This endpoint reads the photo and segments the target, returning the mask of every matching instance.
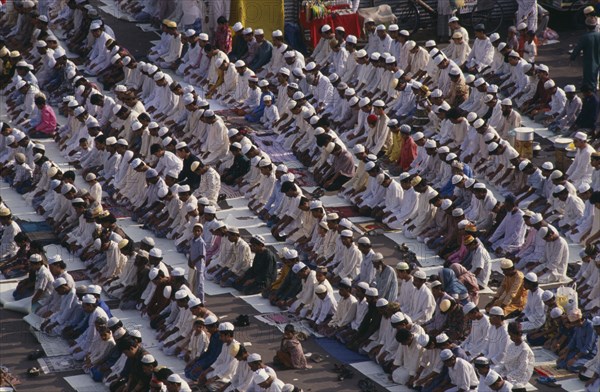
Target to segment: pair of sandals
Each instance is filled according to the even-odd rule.
[[[346,379],[350,379],[353,378],[354,374],[352,371],[348,366],[342,364],[342,365],[335,364],[334,366],[334,370],[337,374],[338,372],[338,378],[337,376],[338,381],[342,381]]]
[[[235,320],[233,324],[237,327],[245,327],[250,325],[250,323],[249,316],[244,314],[240,315],[235,319]]]

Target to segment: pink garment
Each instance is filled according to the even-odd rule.
[[[464,240],[461,240],[461,244],[458,250],[455,251],[449,255],[447,259],[448,263],[461,263],[468,253],[468,249],[467,248],[464,244]]]
[[[207,249],[206,259],[204,260],[210,260],[218,251],[219,250],[221,241],[223,237],[221,236],[215,236],[215,238],[212,245],[210,249]]]
[[[47,134],[52,134],[56,131],[57,123],[56,117],[54,111],[49,105],[45,105],[41,110],[41,121],[35,128],[36,131],[41,132]]]
[[[477,305],[478,304],[479,296],[478,297],[479,288],[476,276],[469,271],[463,266],[460,264],[455,263],[455,264],[450,265],[450,269],[454,272],[458,280],[467,288],[469,295],[471,301]]]

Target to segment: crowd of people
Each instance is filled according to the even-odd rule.
[[[366,20],[364,41],[325,24],[315,50],[307,57],[287,44],[281,31],[267,32],[235,23],[231,29],[222,15],[207,33],[187,11],[161,21],[162,36],[143,62],[134,58],[86,0],[69,0],[64,8],[50,7],[47,16],[32,0],[22,0],[2,16],[0,48],[0,91],[7,105],[7,119],[0,124],[0,168],[2,176],[47,221],[66,250],[83,261],[92,285],[78,287],[60,255],[48,255],[22,231],[8,206],[1,204],[0,272],[7,278],[23,277],[13,295],[16,300],[31,297],[32,311],[43,318],[42,331],[68,340],[73,355],[96,382],[104,382],[113,391],[151,390],[296,391],[300,388],[282,382],[275,370],[308,367],[293,325],[287,326],[272,366],[235,339],[235,325],[223,321],[206,305],[205,280],[244,294],[260,294],[273,305],[307,320],[314,332],[336,340],[378,363],[395,383],[426,390],[524,391],[533,373],[534,357],[530,346],[543,346],[558,354],[557,366],[578,374],[591,392],[600,389],[600,289],[600,252],[600,153],[595,150],[599,109],[596,79],[585,77],[582,87],[556,85],[547,66],[536,61],[535,39],[526,23],[511,28],[504,42],[497,33],[488,36],[483,25],[474,26],[474,42],[455,16],[447,21],[452,43],[440,49],[434,40],[419,45],[407,31]],[[416,264],[403,261],[391,266],[365,236],[358,236],[353,224],[303,189],[286,165],[274,161],[253,139],[265,131],[308,168],[323,191],[339,195],[365,215],[421,243],[441,257],[442,270],[430,276]],[[512,130],[520,126],[525,115],[574,140],[576,155],[568,169],[524,158],[510,142]],[[262,235],[245,238],[239,228],[222,222],[222,185],[241,191],[250,208],[286,246],[277,256]],[[160,351],[185,361],[185,374],[179,375],[157,362],[137,330],[127,330],[100,296],[118,299],[122,310],[137,310],[156,332]],[[115,210],[126,210],[150,235],[136,244],[119,225]],[[187,259],[187,266],[172,266],[153,238],[168,238]],[[500,258],[501,280],[490,303],[479,305],[479,291],[491,285],[494,258]],[[568,277],[569,243],[585,245],[580,271]],[[44,139],[53,138],[71,171],[46,156]],[[577,282],[568,299],[539,285]],[[598,24],[594,8],[585,10],[590,35]],[[119,2],[125,12],[141,13],[140,2]],[[69,60],[68,51],[86,60]],[[58,125],[55,110],[67,120]],[[223,114],[243,125],[234,127]]]

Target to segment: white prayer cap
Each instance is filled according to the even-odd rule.
[[[309,204],[309,208],[310,210],[322,208],[323,206],[322,202],[319,200],[312,200]]]
[[[265,79],[263,79],[259,81],[258,84],[259,87],[264,87],[269,86],[269,82]]]
[[[580,194],[584,193],[590,190],[591,188],[590,184],[585,182],[584,182],[577,188],[577,192]]]
[[[178,277],[183,276],[185,275],[185,271],[184,269],[180,267],[177,267],[173,269],[171,273],[171,276]]]
[[[279,73],[287,76],[290,76],[291,73],[289,69],[285,67],[283,67],[279,69]]]
[[[446,58],[444,55],[434,56],[434,63],[437,65],[441,64]]]
[[[464,177],[463,175],[454,175],[451,179],[452,184],[455,185],[462,181]]]
[[[141,361],[142,363],[147,364],[151,364],[155,362],[155,359],[153,355],[149,354],[145,354],[142,358]]]
[[[158,248],[152,248],[149,252],[149,256],[151,257],[158,258],[162,258],[162,250]]]
[[[325,285],[320,284],[315,287],[315,293],[318,294],[323,294],[327,292],[327,287],[326,289]]]
[[[575,133],[574,138],[575,139],[582,141],[587,141],[588,136],[584,132],[578,131],[580,132]]]
[[[403,29],[399,31],[399,34],[403,36],[408,37],[410,34],[407,30]]]
[[[519,163],[519,170],[521,171],[525,170],[526,167],[532,162],[527,159],[525,159]]]
[[[96,30],[101,28],[101,22],[97,21],[95,21],[91,23],[90,27],[90,31]]]
[[[467,75],[465,75],[465,83],[468,84],[473,83],[475,80],[475,75],[469,74]]]
[[[346,42],[349,43],[353,44],[357,44],[357,37],[353,35],[348,35],[346,38]]]
[[[346,218],[342,218],[339,223],[339,225],[349,230],[351,230],[353,226],[352,222],[348,219]]]
[[[552,162],[548,161],[546,162],[544,162],[541,166],[542,169],[547,170],[553,170],[554,168],[554,166]]]
[[[506,106],[512,106],[513,104],[511,99],[510,98],[506,98],[501,101],[501,105]]]
[[[381,58],[381,54],[378,52],[372,52],[370,56],[371,60],[377,61]]]
[[[421,132],[417,132],[413,135],[413,139],[415,142],[422,139],[423,137],[424,139],[424,134]]]
[[[457,159],[457,155],[454,153],[449,153],[446,158],[446,161],[449,162],[455,159]]]
[[[424,347],[428,345],[429,343],[429,335],[427,334],[417,335],[417,343],[422,347]]]
[[[185,94],[184,93],[183,100],[185,105],[187,105],[191,104],[195,102],[195,98],[194,98],[193,94],[189,93]]]
[[[600,326],[600,316],[594,316],[592,319],[592,324],[595,328],[596,327]]]
[[[279,164],[276,169],[276,171],[281,171],[279,172],[287,173],[288,171],[288,170],[287,166],[283,164]]]
[[[487,148],[489,152],[493,152],[494,151],[499,147],[498,143],[494,142],[491,142],[488,146]]]
[[[550,178],[551,180],[555,180],[560,178],[563,177],[563,173],[559,170],[555,170],[551,173]]]
[[[377,288],[369,287],[370,288],[366,289],[366,296],[375,297],[379,296]]]
[[[435,140],[429,138],[425,144],[425,148],[436,148],[437,146]]]
[[[284,253],[283,255],[285,259],[293,259],[298,258],[298,252],[294,249],[287,249]],[[302,263],[298,263],[301,264],[301,268],[304,268],[306,264]]]
[[[548,73],[549,71],[549,67],[544,64],[536,64],[536,67],[538,71],[542,71]]]
[[[553,194],[558,194],[566,190],[565,186],[558,184],[560,185],[556,185],[553,189]]]
[[[452,16],[449,20],[448,24],[449,23],[453,22],[457,22],[459,21],[458,17],[454,16]]]
[[[359,104],[359,105],[361,108],[367,106],[371,102],[369,98],[368,97],[364,97],[360,99]]]
[[[489,311],[489,314],[492,316],[504,316],[504,311],[501,307],[497,306],[493,306]]]
[[[82,302],[85,304],[94,304],[96,303],[96,299],[93,295],[87,294],[82,297]]]
[[[329,76],[329,78],[330,82],[334,83],[340,79],[339,75],[336,73],[331,73]]]
[[[327,32],[331,30],[331,26],[327,24],[326,24],[321,27],[321,32],[323,33]]]
[[[266,381],[270,378],[270,376],[265,370],[261,368],[254,373],[253,382],[258,385]]]
[[[57,59],[66,55],[66,54],[65,50],[61,47],[57,47],[54,51],[53,57],[55,58],[53,59]]]
[[[353,234],[351,230],[342,230],[340,234],[343,237],[353,238]]]
[[[303,270],[307,266],[302,262],[298,262],[300,263],[296,263],[292,268],[292,271],[297,274],[298,273]]]
[[[190,308],[194,308],[192,307],[198,306],[202,304],[202,302],[199,298],[195,297],[192,297],[188,302],[188,307]]]
[[[376,107],[381,108],[385,107],[385,104],[383,100],[377,100],[373,102],[373,106]]]
[[[165,74],[161,71],[158,71],[158,72],[154,74],[153,79],[154,81],[158,81],[164,78],[165,78]]]
[[[257,353],[253,353],[248,356],[247,361],[249,363],[261,361],[262,359],[261,355],[260,355]]]
[[[367,54],[366,50],[362,49],[360,50],[358,50],[355,54],[356,58],[363,58],[367,56]]]
[[[517,25],[517,30],[522,30],[527,29],[527,24],[523,22],[522,22]]]
[[[243,34],[246,35],[251,34],[253,33],[253,29],[249,27],[248,27],[244,29],[243,30]]]
[[[548,290],[545,290],[542,294],[542,301],[546,302],[553,298],[555,296],[553,292]]]
[[[526,274],[524,278],[526,280],[533,283],[537,283],[538,281],[538,277],[534,272],[530,272]]]
[[[215,61],[215,65],[217,68],[221,67],[221,66],[224,62],[228,62],[229,61],[223,58],[219,58]]]
[[[143,124],[140,122],[136,120],[134,120],[131,125],[131,129],[134,131],[136,131],[142,128]]]
[[[276,30],[272,32],[272,37],[277,38],[283,37],[283,34],[281,30]]]
[[[498,51],[502,51],[507,45],[505,42],[501,42],[498,46],[498,48],[497,46]]]
[[[551,78],[544,83],[544,88],[546,89],[550,89],[554,87],[555,87],[555,83]]]
[[[183,381],[181,377],[176,373],[174,373],[168,376],[167,381],[173,383],[177,384],[181,384]]]
[[[76,117],[82,114],[87,110],[81,106],[75,107],[74,114]]]
[[[117,61],[121,59],[121,56],[119,54],[115,54],[115,55],[111,57],[111,64],[115,64]]]
[[[254,35],[260,35],[260,36],[264,35],[264,30],[259,28],[260,29],[255,29],[254,31]]]
[[[305,70],[310,72],[311,71],[315,70],[316,68],[317,67],[315,62],[311,62],[306,65]]]
[[[376,307],[383,307],[387,306],[389,302],[384,298],[379,298],[376,303]]]
[[[495,42],[500,39],[500,37],[498,33],[494,33],[490,35],[489,38],[492,43]]]
[[[422,270],[418,270],[413,273],[414,278],[421,279],[423,280],[427,278],[426,273]]]
[[[434,98],[441,98],[443,96],[443,92],[439,89],[437,89],[437,88],[433,90],[430,95]]]
[[[479,190],[485,190],[487,189],[485,185],[486,184],[481,183],[477,183],[473,185],[473,188]]]
[[[576,87],[574,85],[570,84],[565,86],[564,89],[565,92],[574,93],[576,92]]]
[[[490,369],[484,380],[484,384],[488,386],[491,386],[501,378],[499,374],[495,371]]]
[[[286,52],[285,51],[284,58],[291,58],[296,56],[296,54],[295,50],[291,50]]]
[[[202,41],[208,41],[209,39],[209,38],[208,34],[204,33],[200,33],[202,34],[199,34],[199,39]]]
[[[176,300],[180,300],[185,298],[189,296],[189,292],[185,289],[180,289],[182,290],[178,290],[175,294],[175,298]]]
[[[543,217],[541,214],[537,213],[530,218],[530,223],[533,225],[537,224],[543,221]]]
[[[395,312],[390,318],[391,323],[395,324],[398,323],[402,322],[406,320],[404,313],[400,312]],[[379,302],[381,299],[377,301]]]
[[[196,35],[196,31],[192,29],[187,29],[184,34],[186,38],[187,37],[188,38],[193,36]]]
[[[442,146],[438,148],[437,151],[439,154],[448,153],[450,152],[448,151],[450,151],[448,146]]]
[[[560,307],[557,306],[551,310],[550,316],[553,320],[562,316],[564,312],[563,311]]]
[[[41,48],[47,47],[47,43],[44,41],[37,41],[36,43],[36,47]]]
[[[454,356],[453,352],[449,349],[445,349],[440,352],[440,357],[442,361],[445,361],[450,359],[454,357]]]
[[[242,60],[237,60],[234,65],[235,65],[236,68],[240,68],[246,66],[246,63]]]
[[[465,315],[472,311],[473,310],[477,308],[477,305],[472,302],[469,302],[463,306],[463,312]]]
[[[207,205],[204,209],[204,214],[216,214],[216,208],[215,206]]]
[[[235,23],[232,28],[234,32],[237,32],[243,29],[243,27],[242,23],[238,21],[238,22]]]
[[[326,216],[326,220],[336,220],[340,219],[339,215],[337,213],[333,212],[334,213],[328,213]]]
[[[370,161],[365,164],[365,171],[369,171],[374,169],[376,165],[375,162]]]

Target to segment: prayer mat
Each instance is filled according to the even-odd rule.
[[[42,246],[60,243],[58,238],[53,231],[52,227],[44,221],[40,222],[35,222],[23,221],[18,219],[16,220],[19,225],[24,233],[26,233],[31,240],[36,242]]]
[[[303,168],[290,168],[288,164],[289,171],[295,175],[295,182],[302,187],[306,186],[309,187],[315,186],[317,185],[314,179],[312,174],[307,169]],[[287,162],[283,162],[286,164],[287,166]]]
[[[50,374],[66,372],[81,370],[83,362],[74,360],[71,355],[65,355],[61,356],[47,357],[37,359],[41,369],[45,374]]]
[[[293,153],[288,150],[280,143],[275,142],[277,135],[263,134],[261,135],[254,135],[254,141],[257,146],[271,157],[272,162],[279,163],[284,163],[290,161],[297,161]]]
[[[374,221],[369,221],[371,222],[358,223],[354,224],[367,235],[373,236],[382,235],[386,231],[388,231],[388,227],[383,223]]]
[[[245,195],[236,187],[234,187],[221,183],[220,194],[224,194],[227,198],[237,198],[242,197]]]
[[[283,325],[300,321],[301,320],[298,316],[293,313],[288,312],[285,311],[283,312],[272,313],[259,315],[254,316],[259,320],[264,322],[270,325],[279,325],[283,324]]]
[[[535,372],[542,376],[548,377],[552,377],[558,380],[562,379],[573,378],[575,374],[565,369],[557,369],[556,363],[550,364],[551,363],[543,365],[533,367]]]
[[[80,392],[94,392],[109,391],[108,387],[107,387],[102,383],[98,383],[94,382],[90,376],[86,374],[77,375],[63,378],[75,391]]]
[[[32,328],[39,331],[44,320],[39,316],[34,313],[30,313],[24,317],[23,316],[23,320],[27,322]]]
[[[49,336],[44,333],[37,331],[32,331],[33,334],[41,345],[44,351],[48,357],[53,357],[70,355],[70,348],[67,343],[60,337],[55,337]]]
[[[89,278],[86,272],[86,270],[76,270],[74,271],[69,271],[70,274],[73,278],[75,282],[83,281],[84,280],[88,280]]]
[[[319,346],[334,358],[343,363],[348,364],[362,362],[369,360],[368,356],[360,354],[349,349],[338,341],[334,339],[328,338],[319,338],[314,340]]]
[[[350,206],[330,207],[329,207],[325,205],[325,210],[326,208],[327,213],[333,212],[337,213],[340,217],[345,218],[349,218],[361,216],[359,214],[359,209],[355,206],[354,205]]]
[[[118,220],[118,218],[122,218],[131,217],[132,213],[130,208],[115,205],[113,206],[107,206],[106,210],[107,208]]]

